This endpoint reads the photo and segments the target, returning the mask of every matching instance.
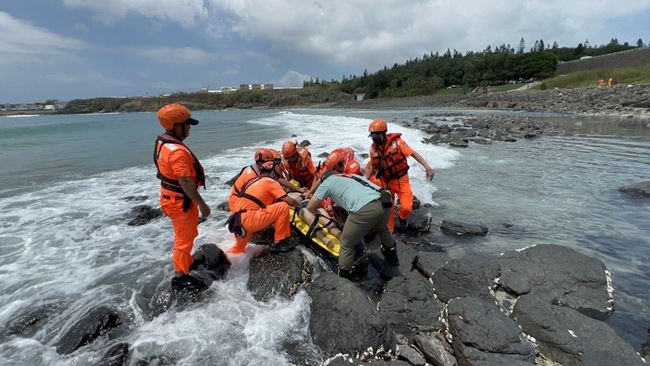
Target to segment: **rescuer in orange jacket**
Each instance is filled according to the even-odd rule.
[[[362,175],[361,166],[359,162],[355,160],[355,155],[354,150],[350,147],[346,147],[344,148],[338,148],[333,150],[330,154],[336,153],[340,154],[344,159],[344,163],[345,167],[344,172],[346,174],[353,174]]]
[[[198,159],[182,141],[186,139],[190,133],[191,126],[198,125],[199,121],[192,118],[189,109],[179,104],[171,104],[161,107],[157,114],[158,119],[165,132],[157,137],[154,152],[154,160],[157,170],[157,177],[161,180],[160,199],[161,210],[171,219],[174,231],[174,244],[172,252],[172,257],[175,276],[171,280],[172,289],[201,290],[206,288],[204,282],[190,275],[189,271],[193,268],[194,260],[191,254],[194,240],[198,235],[199,211],[202,218],[208,217],[211,211],[197,189],[200,185],[205,188],[205,176],[203,168]]]
[[[301,187],[305,187],[308,191],[312,185],[317,172],[317,169],[312,160],[310,152],[304,147],[298,144],[294,141],[288,140],[282,146],[282,154],[284,161],[284,165],[289,173],[289,178],[297,181]]]
[[[398,213],[401,228],[405,229],[408,225],[408,216],[412,210],[413,198],[408,172],[409,167],[407,159],[410,155],[425,168],[427,179],[432,180],[435,174],[433,170],[420,154],[415,151],[401,139],[401,133],[387,133],[387,123],[381,119],[375,119],[369,126],[369,137],[373,140],[369,153],[370,160],[365,173],[366,178],[374,177],[381,182],[381,186],[389,190],[393,195],[397,195],[400,205]],[[390,215],[388,226],[390,230],[394,231],[394,215]]]
[[[239,215],[242,229],[241,235],[236,235],[236,244],[228,250],[232,254],[238,254],[243,253],[252,235],[270,225],[274,224],[274,242],[270,247],[271,253],[287,252],[294,249],[286,240],[291,236],[289,206],[296,207],[300,205],[300,201],[289,196],[277,180],[279,172],[278,164],[273,161],[262,165],[259,177],[251,179],[243,185],[231,208],[233,215]]]
[[[249,181],[260,176],[260,173],[263,166],[275,166],[275,170],[279,173],[277,180],[285,189],[285,191],[292,191],[300,193],[306,193],[308,189],[297,187],[285,178],[283,174],[285,169],[282,163],[280,154],[276,150],[268,148],[260,148],[255,151],[254,157],[255,163],[242,169],[236,179],[232,186],[228,200],[229,207],[233,214],[234,203],[238,196],[243,186]]]

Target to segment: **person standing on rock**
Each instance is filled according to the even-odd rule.
[[[341,174],[334,170],[328,170],[321,177],[319,186],[305,208],[313,215],[317,215],[321,201],[328,197],[339,206],[349,212],[340,238],[341,242],[338,261],[338,274],[342,277],[354,280],[358,277],[360,269],[354,267],[354,256],[356,247],[367,233],[373,230],[380,240],[381,244],[381,252],[389,264],[395,267],[399,266],[399,260],[394,239],[386,224],[393,209],[382,205],[378,186],[361,176]]]
[[[205,186],[205,177],[204,170],[198,159],[182,141],[189,136],[191,127],[199,124],[198,120],[191,118],[191,112],[181,104],[168,104],[159,109],[157,115],[160,125],[165,129],[164,133],[158,136],[155,145],[153,160],[157,170],[157,178],[161,180],[160,201],[162,212],[171,219],[174,231],[174,244],[172,252],[172,258],[175,276],[171,280],[172,289],[179,290],[183,289],[192,291],[205,289],[205,283],[189,274],[190,269],[196,264],[191,254],[195,238],[198,237],[199,211],[203,220],[210,215],[211,211],[199,192],[198,187]]]
[[[401,133],[387,133],[387,123],[382,119],[375,119],[369,126],[369,136],[372,140],[369,153],[370,160],[364,175],[368,178],[374,177],[380,182],[382,187],[389,190],[393,196],[397,195],[399,202],[399,209],[398,214],[400,227],[404,229],[408,227],[408,218],[413,206],[413,195],[410,184],[410,179],[408,173],[409,167],[407,159],[410,155],[425,168],[427,180],[432,180],[435,174],[433,170],[420,154],[411,148],[406,142],[401,139]],[[394,217],[391,213],[388,224],[390,231],[394,232]]]

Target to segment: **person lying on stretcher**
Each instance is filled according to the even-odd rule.
[[[306,206],[306,199],[296,211],[300,218],[311,226],[307,236],[314,235],[331,249],[335,245],[322,229],[325,228],[338,239],[340,239],[341,233],[341,229],[347,216],[347,212],[343,209],[332,202],[331,197],[322,201],[321,206],[318,211],[318,224],[314,224],[316,216],[307,210],[302,209]],[[343,154],[335,150],[327,156],[326,161],[321,165],[320,178],[327,171],[332,170],[338,173],[346,173],[346,160]],[[321,178],[314,180],[309,196],[311,196],[321,183]]]

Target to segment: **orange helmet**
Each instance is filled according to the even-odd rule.
[[[328,170],[336,170],[337,167],[343,167],[345,159],[343,155],[337,152],[331,152],[327,157],[324,163],[325,168]]]
[[[371,122],[368,129],[370,133],[383,133],[387,132],[387,124],[385,120],[381,119],[376,119]]]
[[[296,142],[290,140],[285,142],[282,146],[282,155],[286,158],[290,158],[297,154]]]
[[[273,149],[268,149],[272,152],[273,156],[273,161],[276,167],[276,171],[280,174],[285,170],[285,168],[282,162],[281,156],[279,152],[277,150]]]
[[[264,148],[260,148],[255,152],[254,159],[256,163],[261,164],[264,162],[273,161],[274,157],[273,153],[270,149]]]
[[[269,149],[273,155],[273,159],[277,164],[281,163],[281,156],[279,152],[277,150],[273,149]]]
[[[191,125],[196,125],[200,122],[198,120],[191,118],[191,112],[187,108],[182,105],[173,103],[166,105],[159,109],[157,116],[160,123],[162,127],[166,130],[172,130],[175,124],[180,123],[188,123]]]

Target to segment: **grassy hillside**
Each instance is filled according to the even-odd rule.
[[[598,80],[602,79],[606,82],[611,76],[614,84],[650,83],[650,65],[645,66],[618,68],[607,68],[574,72],[566,75],[562,75],[547,79],[544,82],[547,88],[569,88],[594,86],[598,86]]]

